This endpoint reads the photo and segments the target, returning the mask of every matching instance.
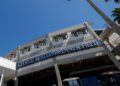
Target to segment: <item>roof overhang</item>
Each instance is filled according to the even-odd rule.
[[[12,75],[15,74],[16,66],[16,62],[13,62],[2,57],[0,57],[0,75],[3,71],[4,73],[4,77],[7,77]]]

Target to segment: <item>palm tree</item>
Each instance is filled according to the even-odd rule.
[[[119,25],[120,23],[120,7],[115,8],[112,12],[112,16],[114,17],[114,21],[118,23]],[[114,2],[119,4],[120,2],[120,0],[114,0]],[[105,0],[107,2],[111,0]]]
[[[115,23],[106,15],[105,14],[102,10],[97,7],[92,1],[93,0],[86,0],[91,6],[91,8],[92,6],[94,10],[104,19],[110,28],[114,30],[114,31],[120,35],[120,26],[119,26]],[[120,0],[117,0],[119,1],[120,1]]]
[[[112,16],[114,17],[114,21],[118,23],[119,25],[120,23],[120,8],[115,8],[112,12]]]

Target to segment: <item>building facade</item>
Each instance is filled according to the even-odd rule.
[[[61,30],[54,32],[49,33],[32,41],[19,46],[6,55],[5,57],[10,60],[17,62],[17,66],[15,67],[17,68],[16,73],[10,76],[5,77],[5,83],[7,83],[7,86],[12,86],[16,83],[13,82],[17,82],[18,86],[37,86],[41,85],[46,86],[57,86],[55,85],[61,86],[65,85],[64,82],[67,78],[74,77],[79,77],[82,81],[78,84],[80,85],[74,85],[75,83],[74,81],[69,83],[73,84],[68,86],[88,86],[86,85],[82,85],[82,83],[86,77],[93,77],[97,78],[98,82],[101,78],[101,75],[105,72],[113,71],[117,71],[120,70],[120,64],[118,60],[109,49],[106,45],[101,39],[93,30],[90,25],[86,22],[83,23],[78,25],[77,25],[65,28]],[[99,81],[98,83],[99,83],[94,86],[100,85]],[[17,77],[17,80],[14,80],[15,77]]]

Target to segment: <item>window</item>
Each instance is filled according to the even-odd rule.
[[[74,30],[71,34],[73,35],[71,36],[77,37],[81,35],[83,35],[87,34],[87,30],[85,29],[80,29],[75,31]]]
[[[46,40],[41,40],[43,41],[39,41],[35,43],[34,44],[35,49],[36,48],[40,48],[42,46],[46,46],[47,42],[46,44]]]
[[[26,46],[28,47],[24,47],[23,49],[20,49],[20,53],[23,54],[24,54],[31,51],[31,46]]]
[[[66,35],[68,34],[61,34],[63,35],[54,36],[53,39],[54,42],[57,42],[61,40],[66,40],[68,36]]]
[[[16,58],[17,53],[15,52],[14,52],[10,54],[10,58],[13,59],[11,58]]]
[[[79,86],[78,82],[76,81],[78,80],[72,80],[70,81],[69,82],[69,86]]]

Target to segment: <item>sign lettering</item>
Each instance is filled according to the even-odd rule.
[[[17,67],[18,69],[31,64],[41,61],[51,58],[61,55],[70,53],[75,52],[82,50],[91,48],[96,47],[104,44],[99,40],[96,39],[91,41],[85,42],[84,42],[77,44],[71,45],[61,48],[48,51],[47,52],[36,56],[25,60],[17,63]]]

